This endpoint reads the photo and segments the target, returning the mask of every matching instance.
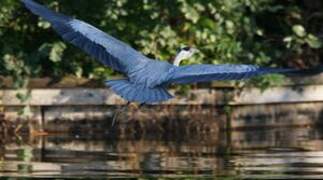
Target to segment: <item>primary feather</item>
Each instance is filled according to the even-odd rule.
[[[106,65],[117,71],[128,73],[130,69],[131,69],[150,60],[144,56],[140,53],[132,48],[128,45],[105,33],[91,25],[84,22],[61,14],[53,11],[43,6],[38,4],[31,0],[22,0],[26,7],[32,11],[35,14],[40,16],[51,23],[53,27],[62,37],[65,40],[80,48]]]

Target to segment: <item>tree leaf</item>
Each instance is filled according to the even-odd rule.
[[[294,25],[292,28],[293,32],[298,36],[300,37],[304,37],[306,34],[306,32],[303,26],[301,25]]]

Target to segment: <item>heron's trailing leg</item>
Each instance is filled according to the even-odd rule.
[[[114,115],[113,118],[112,122],[111,127],[114,127],[116,121],[119,114],[125,110],[125,108],[127,108],[130,104],[132,102],[127,102],[127,103],[124,107],[117,109],[117,110]]]

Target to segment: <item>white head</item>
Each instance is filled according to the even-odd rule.
[[[184,47],[180,49],[177,54],[174,61],[173,65],[178,66],[179,66],[181,61],[185,59],[188,59],[189,58],[198,51],[197,49],[189,47]]]

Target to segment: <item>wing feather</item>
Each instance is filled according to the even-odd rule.
[[[43,6],[31,0],[21,0],[29,10],[35,14],[40,16],[51,23],[56,32],[61,35],[63,39],[82,49],[90,55],[98,59],[102,63],[118,71],[126,73],[128,72],[137,65],[143,63],[145,63],[150,60],[139,52],[135,50],[128,45],[120,41],[96,28],[84,22],[64,15],[50,10]]]
[[[295,69],[271,68],[267,68],[251,65],[236,65],[230,64],[214,65],[202,64],[200,65],[189,65],[185,66],[175,67],[169,72],[168,76],[165,81],[166,84],[174,83],[179,84],[183,84],[200,82],[204,82],[218,80],[237,80],[244,79],[260,75],[274,73],[290,73],[296,71]]]

